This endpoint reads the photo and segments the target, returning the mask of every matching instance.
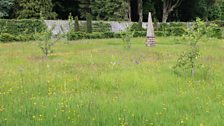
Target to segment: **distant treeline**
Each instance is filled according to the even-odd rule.
[[[109,20],[122,21],[126,20],[140,22],[147,20],[148,11],[152,12],[154,22],[155,21],[164,21],[162,22],[171,21],[193,21],[197,17],[201,18],[205,20],[224,20],[224,0],[0,0],[0,18],[17,19],[36,19],[42,16],[46,19],[67,19],[70,12],[73,16],[77,16],[84,21],[87,13],[91,14],[94,20]]]

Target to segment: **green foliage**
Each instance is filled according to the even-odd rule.
[[[71,38],[70,34],[75,31],[75,27],[74,29],[75,25],[74,27],[74,22],[72,14],[70,13],[68,17],[68,29],[69,29],[65,36],[67,40],[69,40],[71,39],[70,36]],[[60,28],[64,31],[63,27]]]
[[[32,18],[35,19],[39,19],[40,17],[40,12],[43,15],[44,19],[54,19],[56,17],[56,13],[52,11],[53,9],[53,7],[52,0],[20,0],[18,3],[18,10],[17,12],[18,18],[23,19],[28,19]]]
[[[162,31],[155,31],[155,35],[160,37],[163,36],[166,36],[166,34],[164,35],[164,32]]]
[[[72,32],[68,34],[69,36],[69,40],[73,40],[86,39],[98,39],[107,38],[109,37],[104,34],[105,33],[99,32],[86,33],[84,32]]]
[[[34,19],[30,20],[32,19],[15,20],[13,19],[9,20],[8,19],[4,19],[0,20],[0,33],[7,33],[15,35],[24,34],[34,34],[35,32],[39,32],[44,31],[42,30],[46,29],[46,27],[45,23],[41,20]]]
[[[174,22],[176,23],[161,23],[160,26],[157,30],[162,32],[159,32],[159,36],[181,36],[185,34],[186,32],[186,28],[187,30],[186,24],[182,23],[183,22],[178,23]]]
[[[178,69],[179,68],[185,70],[189,70],[190,68],[192,79],[194,79],[195,73],[195,68],[200,65],[197,62],[198,57],[200,56],[200,52],[199,48],[198,43],[203,36],[207,34],[206,33],[209,29],[209,27],[207,27],[205,22],[198,18],[194,24],[193,24],[192,28],[189,28],[187,32],[188,32],[186,36],[184,36],[187,41],[188,41],[190,45],[190,49],[189,50],[182,53],[179,57],[175,66],[174,65],[174,70]]]
[[[207,27],[206,36],[212,38],[210,37],[221,38],[222,34],[222,28],[218,26],[218,25],[213,23],[209,23]]]
[[[110,26],[111,25],[107,22],[99,21],[94,21],[96,22],[92,22],[92,31],[95,32],[107,32],[111,31]],[[86,30],[87,22],[79,22],[79,31],[82,32],[86,32]]]
[[[35,36],[35,40],[39,41],[39,48],[41,49],[45,56],[47,56],[52,53],[53,53],[53,47],[55,44],[60,38],[60,36],[58,35],[53,36],[52,32],[55,27],[55,25],[50,29],[46,29],[46,30],[39,33],[36,33]],[[53,38],[54,37],[56,38]]]
[[[146,37],[147,31],[134,31],[133,37]]]
[[[109,32],[104,32],[103,35],[105,38],[113,38],[114,36],[114,32],[113,32],[107,31]]]
[[[94,0],[93,2],[92,0],[91,9],[93,10],[91,10],[94,17],[96,17],[96,19],[107,20],[127,20],[127,15],[128,11],[127,13],[128,6],[126,1],[122,0]]]
[[[9,12],[14,4],[14,0],[0,0],[0,19],[4,17],[8,17],[9,16]]]
[[[82,18],[86,19],[86,17],[87,13],[91,13],[92,9],[91,10],[92,7],[91,6],[93,1],[91,0],[77,0],[79,3],[79,11]]]
[[[107,32],[111,31],[111,28],[109,27],[111,27],[109,23],[108,22],[98,21],[97,22],[93,22],[92,26],[93,28],[92,27],[94,33],[95,32]]]
[[[130,49],[131,47],[131,39],[133,38],[134,34],[135,31],[131,31],[130,28],[126,29],[125,31],[121,32],[121,37],[124,44],[124,48]]]
[[[133,23],[130,27],[130,30],[133,31],[145,31],[147,30],[142,27],[139,27],[141,26],[137,23]]]
[[[0,34],[0,40],[1,42],[5,42],[16,41],[17,40],[16,36],[12,35],[8,33],[2,33],[4,34]]]
[[[74,32],[75,31],[74,26],[74,22],[72,14],[70,13],[68,17],[68,20],[69,32]]]
[[[216,24],[220,27],[224,27],[224,20],[214,20],[216,21],[211,21],[211,23]]]
[[[17,35],[15,35],[7,33],[1,33],[0,36],[0,42],[6,43],[7,42],[12,42],[16,41],[19,42],[17,41],[22,42],[27,41],[34,40],[34,39],[33,35],[27,34],[25,34],[21,35],[23,34]]]
[[[80,15],[79,8],[79,1],[77,0],[52,0],[53,7],[53,11],[57,13],[57,19],[60,19],[67,20],[69,13],[71,13],[74,15],[72,16]]]
[[[86,16],[86,32],[88,33],[92,33],[92,15],[89,13],[87,13]]]
[[[87,39],[98,39],[113,38],[119,38],[127,37],[129,36],[130,38],[135,37],[145,37],[146,35],[146,31],[137,31],[133,32],[127,32],[131,34],[131,36],[127,35],[126,32],[116,32],[118,33],[110,32],[94,32],[90,33],[80,32],[72,32],[68,34],[67,34],[69,39],[67,40],[72,40]],[[128,38],[124,38],[126,39]]]
[[[78,16],[76,16],[75,19],[75,30],[76,32],[80,31],[79,27],[79,23]]]
[[[192,78],[194,78],[195,74],[195,67],[199,66],[198,65],[196,62],[196,61],[200,55],[199,52],[199,47],[197,46],[192,46],[189,50],[182,53],[179,57],[175,66],[174,65],[174,69],[180,68],[184,70],[185,71],[190,69],[191,71]]]
[[[209,15],[208,16],[209,20],[221,20],[222,19],[222,15],[224,12],[223,13],[224,10],[222,10],[222,6],[224,6],[220,3],[215,4],[214,7],[213,5],[209,11]]]

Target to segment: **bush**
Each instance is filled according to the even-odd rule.
[[[133,35],[133,37],[146,37],[146,35],[147,31],[135,31]]]
[[[156,33],[160,36],[181,36],[185,34],[186,32],[186,28],[187,28],[186,24],[179,22],[181,23],[164,23],[160,24],[160,28],[159,26],[158,31],[161,31]]]
[[[182,26],[177,26],[179,27],[171,27],[166,29],[167,31],[168,34],[169,32],[168,36],[181,36],[185,34],[186,32],[186,30],[184,29],[187,29]]]
[[[222,28],[213,28],[211,32],[206,35],[209,37],[220,38],[218,39],[222,38]]]
[[[146,29],[145,29],[141,27],[140,27],[139,23],[134,23],[130,26],[130,30],[133,31],[146,31]]]
[[[24,35],[19,35],[15,38],[17,38],[17,41],[28,41],[35,40],[33,35],[26,34]]]
[[[159,36],[157,37],[163,36],[163,32],[161,31],[155,31],[155,36]]]
[[[111,31],[110,24],[106,22],[98,21],[100,22],[93,22],[93,32],[110,32]]]
[[[0,22],[0,33],[8,33],[13,35],[26,34],[34,34],[36,32],[40,32],[46,29],[47,28],[45,24],[45,23],[40,20],[36,19],[24,19],[20,20],[10,19],[11,20],[5,19],[1,19]]]
[[[92,15],[89,13],[87,13],[86,16],[86,32],[88,33],[92,33]]]
[[[94,32],[92,33],[86,34],[85,38],[90,39],[99,39],[104,38],[103,33],[98,32]]]
[[[86,33],[82,32],[72,32],[66,35],[68,35],[68,40],[75,40],[82,39],[86,37]]]
[[[114,38],[121,38],[122,37],[122,33],[118,32],[116,33],[114,33]]]
[[[220,20],[215,20],[217,21],[212,21],[210,22],[216,24],[220,27],[224,27],[224,21]]]
[[[114,32],[104,32],[103,35],[104,38],[113,38],[114,36]]]
[[[79,27],[78,16],[76,16],[75,19],[75,30],[76,32],[80,31]]]
[[[2,33],[0,36],[0,42],[4,42],[5,44],[5,42],[20,41],[25,41],[34,40],[34,39],[33,35],[27,35],[29,34],[21,35],[15,35],[7,33]]]
[[[3,42],[17,41],[17,40],[16,36],[13,35],[8,33],[4,33],[0,35],[0,41]]]

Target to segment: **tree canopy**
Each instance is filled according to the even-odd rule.
[[[147,21],[148,11],[152,12],[153,20],[162,21],[164,22],[169,21],[191,21],[198,17],[202,18],[205,20],[224,20],[224,0],[0,0],[0,18],[27,18],[25,19],[34,18],[40,18],[40,12],[45,19],[67,19],[70,12],[74,16],[78,16],[82,20],[86,20],[86,13],[92,14],[92,20],[102,20],[137,21],[135,22]]]

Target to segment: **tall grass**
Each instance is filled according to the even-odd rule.
[[[87,40],[75,41],[65,45],[61,42],[56,44],[54,53],[47,58],[42,56],[41,52],[35,42],[25,43],[18,43],[0,44],[0,126],[11,126],[15,125],[22,126],[108,126],[173,126],[177,125],[194,126],[220,126],[224,125],[224,66],[223,41],[214,39],[200,43],[201,51],[201,57],[199,61],[205,65],[210,67],[211,73],[208,79],[204,79],[206,72],[202,71],[198,71],[198,77],[196,81],[192,81],[190,76],[187,74],[178,75],[173,72],[172,68],[178,56],[187,46],[183,43],[177,42],[171,37],[167,38],[157,38],[158,43],[156,47],[150,48],[144,47],[144,38],[136,38],[132,40],[132,48],[128,50],[124,49],[121,40],[117,39],[93,40]]]

